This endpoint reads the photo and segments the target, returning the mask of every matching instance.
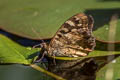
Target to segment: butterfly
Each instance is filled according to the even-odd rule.
[[[92,30],[94,22],[93,18],[92,17],[92,16],[87,15],[83,13],[78,13],[80,14],[77,14],[73,16],[66,21],[64,23],[58,30],[48,45],[44,45],[44,46],[41,51],[46,54],[52,56],[59,56],[76,57],[87,56],[89,52],[93,51],[96,44],[95,42],[95,38],[92,35]]]

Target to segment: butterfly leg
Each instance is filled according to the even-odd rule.
[[[38,62],[42,61],[42,60],[44,57],[46,53],[46,43],[41,43],[43,44],[39,44],[34,47],[40,46],[41,47],[40,54],[39,52],[38,57],[35,62]]]
[[[38,57],[35,62],[38,62],[36,63],[41,62],[45,55],[45,53],[42,53],[42,55],[39,54]],[[41,52],[40,51],[40,53],[41,53]]]

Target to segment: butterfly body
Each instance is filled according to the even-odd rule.
[[[77,14],[73,16],[69,19],[61,26],[52,39],[50,43],[46,48],[46,51],[45,51],[48,55],[53,56],[62,56],[75,57],[86,56],[89,52],[93,51],[93,50],[95,46],[95,39],[92,35],[92,31],[93,25],[94,22],[92,17],[90,16],[85,15],[84,13],[79,13],[81,14]]]

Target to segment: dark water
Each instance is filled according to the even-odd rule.
[[[50,80],[48,76],[43,74],[43,73],[40,72],[31,68],[30,66],[26,66],[18,64],[13,64],[15,65],[0,65],[0,80]]]

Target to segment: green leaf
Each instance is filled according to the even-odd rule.
[[[107,9],[116,8],[120,11],[119,8],[120,6],[118,2],[101,2],[98,0],[61,0],[34,0],[36,1],[30,0],[1,0],[0,3],[0,28],[12,33],[25,37],[35,39],[40,39],[49,38],[53,37],[53,36],[62,24],[70,17],[78,13],[82,12],[89,13],[88,11],[92,11],[93,8],[97,13],[97,11],[100,12],[99,10],[99,9],[103,9],[106,8],[106,13],[107,11]],[[100,18],[105,16],[99,16],[99,17],[95,19],[95,23],[98,22],[97,24],[99,24],[99,20]],[[109,12],[105,14],[107,15]],[[103,18],[101,19],[104,21]],[[100,36],[98,35],[97,35],[95,36]],[[100,14],[102,13],[98,13]],[[103,26],[102,24],[101,26]],[[96,34],[98,34],[97,32]],[[101,32],[100,34],[102,34]]]
[[[118,8],[114,8],[116,9],[93,9],[86,11],[87,13],[91,14],[94,18],[95,22],[94,29],[93,33],[96,38],[97,39],[104,42],[109,42],[107,41],[112,42],[120,42],[120,36],[119,38],[120,30],[120,26],[119,28],[120,24],[120,18],[119,20],[120,16],[119,18],[120,14],[119,16],[120,12],[120,9]],[[109,39],[111,36],[110,32],[111,33],[114,34],[114,41],[113,41]],[[109,31],[113,30],[112,31],[112,32]]]
[[[4,64],[7,63],[15,63],[24,64],[28,64],[32,63],[33,60],[37,54],[36,53],[37,51],[38,53],[39,49],[34,49],[27,47],[29,48],[20,45],[14,42],[8,38],[0,34],[0,63]]]
[[[106,77],[108,75],[108,73],[110,73],[110,75],[113,74],[113,76],[109,76],[109,78],[112,77],[112,79],[111,80],[119,80],[120,79],[120,69],[119,68],[120,68],[120,58],[117,58],[115,62],[110,63],[108,65],[105,66],[97,74],[96,80],[106,80]],[[110,71],[110,72],[109,72]],[[108,73],[107,72],[108,72]],[[107,73],[107,74],[106,73]],[[110,80],[110,79],[109,79]]]
[[[120,51],[112,51],[110,55],[108,51],[101,51],[95,50],[88,55],[89,56],[81,57],[76,57],[74,58],[70,57],[72,58],[68,57],[60,57],[50,56],[50,57],[61,60],[73,60],[82,59],[80,60],[87,58],[93,58],[106,57],[114,55],[120,55]]]

